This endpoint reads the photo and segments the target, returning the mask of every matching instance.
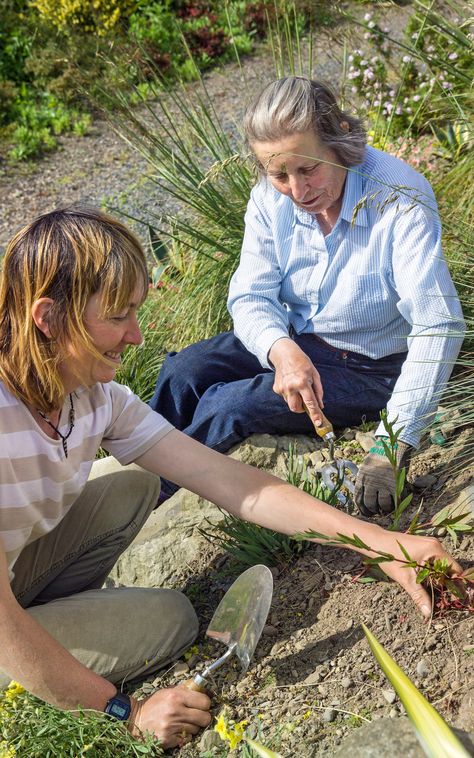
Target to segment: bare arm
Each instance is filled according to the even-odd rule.
[[[136,461],[142,467],[161,475],[214,502],[236,516],[274,530],[290,535],[304,532],[310,529],[331,537],[342,534],[351,536],[355,533],[369,546],[403,558],[398,542],[400,541],[413,559],[421,563],[434,557],[449,558],[454,573],[461,573],[462,569],[442,547],[438,540],[386,531],[377,525],[359,520],[314,498],[273,476],[209,449],[178,431],[173,430]],[[384,571],[408,592],[425,617],[431,613],[431,600],[422,586],[417,584],[415,571],[395,562],[381,564]]]
[[[76,709],[78,705],[87,708],[103,710],[109,698],[115,694],[116,689],[114,685],[86,668],[64,648],[31,616],[19,605],[10,588],[5,553],[0,541],[0,669],[19,682],[29,691],[48,702],[63,709]]]

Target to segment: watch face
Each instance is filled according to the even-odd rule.
[[[130,711],[129,707],[121,703],[115,702],[111,703],[109,713],[118,719],[125,720],[128,716]]]
[[[106,705],[105,712],[110,715],[119,720],[125,721],[129,718],[131,710],[131,705],[129,697],[121,693],[117,693],[117,695],[110,699]]]

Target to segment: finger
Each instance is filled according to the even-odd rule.
[[[313,372],[312,380],[314,393],[315,394],[318,405],[321,409],[324,408],[324,404],[323,400],[324,392],[323,387],[319,373],[316,369]]]
[[[321,409],[318,404],[313,393],[312,392],[310,397],[307,391],[305,394],[301,393],[303,405],[306,411],[314,426],[317,427],[321,426],[323,423],[323,415]]]
[[[395,506],[394,499],[391,494],[388,490],[378,491],[378,501],[379,509],[381,513],[386,514],[390,513],[394,510]]]
[[[363,496],[363,504],[369,513],[365,515],[372,515],[378,513],[378,504],[377,497],[378,493],[377,490],[369,486],[365,486]]]
[[[419,610],[426,620],[429,620],[432,614],[432,604],[431,599],[427,591],[421,584],[417,584],[415,579],[415,582],[408,585],[405,588]]]

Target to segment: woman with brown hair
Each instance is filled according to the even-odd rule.
[[[400,543],[420,563],[433,558],[448,558],[455,573],[462,570],[437,540],[385,531],[376,525],[358,521],[267,474],[211,450],[178,431],[114,379],[125,346],[142,342],[136,312],[146,296],[148,285],[146,261],[139,242],[123,224],[97,210],[65,209],[42,215],[15,235],[5,253],[0,289],[0,663],[0,686],[14,678],[35,695],[60,708],[103,710],[128,723],[132,732],[149,731],[170,748],[210,723],[210,700],[205,694],[178,687],[163,689],[139,703],[116,689],[121,682],[150,674],[179,656],[197,635],[198,621],[189,601],[179,592],[164,589],[102,588],[107,574],[157,504],[161,475],[195,492],[240,517],[289,535],[311,529],[330,536],[357,533],[366,544],[401,557]],[[416,581],[416,572],[392,561],[382,565],[386,573],[405,588],[425,616],[431,612],[430,596]],[[107,459],[95,460],[100,445],[112,455]]]

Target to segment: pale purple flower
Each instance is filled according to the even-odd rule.
[[[421,99],[420,95],[414,95],[413,97],[413,101],[416,102],[417,102]]]
[[[368,27],[372,29],[373,28],[375,27],[375,23],[373,21],[369,21],[367,25],[368,25]]]
[[[410,63],[411,61],[411,56],[407,55],[405,55],[404,57],[403,55],[402,61],[405,63]]]
[[[366,21],[370,21],[372,17],[372,13],[368,12],[364,15],[364,20]]]
[[[459,57],[458,56],[456,52],[452,52],[454,53],[449,54],[448,59],[451,60],[455,60]]]

